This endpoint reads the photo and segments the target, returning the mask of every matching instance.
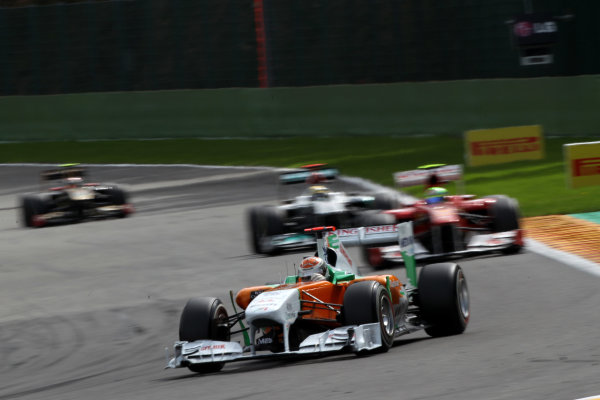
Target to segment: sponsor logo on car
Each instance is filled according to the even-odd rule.
[[[258,339],[257,340],[257,344],[271,344],[273,343],[273,339],[270,337],[262,337]]]
[[[209,345],[203,346],[199,349],[200,351],[215,350],[223,350],[226,348],[225,344],[211,344],[213,345]]]

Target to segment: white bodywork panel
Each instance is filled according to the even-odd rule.
[[[276,322],[283,325],[293,323],[297,318],[300,307],[300,297],[298,289],[288,289],[286,290],[276,290],[263,292],[253,299],[246,309],[245,314],[246,319],[250,324],[259,319],[265,319]]]
[[[312,206],[314,214],[323,215],[346,212],[346,205],[348,201],[348,196],[342,192],[329,192],[324,195],[324,197],[317,199],[313,199],[312,195],[303,195],[297,196],[292,204],[286,206],[282,206],[282,209],[290,209],[308,206]]]

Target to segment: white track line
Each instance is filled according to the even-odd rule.
[[[526,247],[528,250],[543,256],[557,260],[571,267],[588,273],[600,277],[600,265],[596,263],[573,254],[561,251],[548,246],[532,239],[525,239]]]

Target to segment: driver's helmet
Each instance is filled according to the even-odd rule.
[[[326,179],[323,175],[323,174],[316,172],[312,172],[306,180],[307,183],[310,184],[317,184],[325,181]]]
[[[427,204],[434,204],[439,203],[444,201],[444,196],[446,196],[448,192],[446,188],[440,187],[431,187],[426,190],[425,195],[425,200]]]
[[[315,185],[310,187],[311,200],[315,200],[326,199],[328,196],[329,191],[327,187],[322,185]]]
[[[321,280],[325,279],[326,271],[327,270],[326,265],[323,259],[319,257],[311,256],[303,259],[300,265],[298,275],[300,281],[314,281]]]
[[[83,181],[82,177],[76,176],[70,176],[72,177],[68,177],[65,179],[66,183],[67,186],[72,187],[78,186],[82,184],[83,182]]]

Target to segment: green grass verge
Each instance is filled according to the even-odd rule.
[[[363,177],[388,186],[393,186],[392,172],[411,169],[426,163],[463,163],[463,142],[461,138],[443,136],[427,137],[387,137],[360,136],[345,138],[300,138],[233,140],[182,139],[171,140],[139,141],[62,142],[0,143],[0,156],[3,163],[30,162],[63,163],[68,162],[97,163],[182,163],[212,165],[235,165],[292,167],[315,162],[326,162],[338,167],[342,174]],[[572,189],[566,187],[562,148],[565,143],[592,141],[594,138],[546,138],[546,159],[537,161],[525,161],[480,167],[465,167],[466,192],[478,195],[505,194],[518,199],[524,216],[599,211],[600,186]],[[420,194],[418,189],[413,193]]]

